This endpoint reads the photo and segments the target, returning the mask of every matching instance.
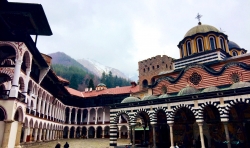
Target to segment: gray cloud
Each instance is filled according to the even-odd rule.
[[[137,74],[138,61],[158,55],[165,54],[175,58],[179,58],[179,50],[176,46],[188,30],[197,24],[197,20],[195,20],[195,16],[199,11],[203,16],[200,22],[214,26],[219,29],[222,28],[229,37],[229,39],[237,43],[242,47],[248,50],[250,47],[249,37],[250,31],[250,17],[248,16],[250,13],[250,1],[224,0],[219,1],[215,0],[206,1],[204,0],[190,0],[160,1],[129,0],[125,1],[109,0],[96,0],[92,1],[86,0],[63,0],[59,1],[55,0],[20,0],[19,2],[39,3],[43,5],[44,9],[54,35],[50,37],[38,37],[38,47],[41,52],[47,54],[59,51],[64,52],[72,57],[76,59],[85,58],[91,58],[105,65],[116,68],[128,74]]]

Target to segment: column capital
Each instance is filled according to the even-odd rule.
[[[199,123],[203,123],[205,121],[202,119],[197,119],[196,122]]]
[[[19,59],[16,59],[15,62],[15,64],[21,65],[23,61]]]

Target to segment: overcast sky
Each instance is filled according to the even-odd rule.
[[[229,40],[236,42],[239,46],[248,50],[250,49],[250,0],[157,0],[66,0],[10,0],[8,1],[36,3],[42,4],[53,33],[53,36],[39,36],[37,45],[40,52],[47,54],[59,51],[63,52],[75,59],[88,58],[93,59],[107,66],[116,68],[127,74],[133,75],[138,73],[138,61],[159,55],[165,54],[174,58],[179,58],[179,52],[177,45],[183,38],[186,32],[193,27],[199,22],[195,18],[198,12],[202,15],[201,22],[204,24],[208,24],[224,31],[228,36]]]

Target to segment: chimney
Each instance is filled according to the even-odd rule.
[[[89,88],[90,93],[92,90],[92,88]]]
[[[88,92],[88,88],[85,88],[85,92]]]

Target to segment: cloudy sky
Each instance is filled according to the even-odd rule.
[[[240,47],[250,50],[250,1],[248,0],[163,0],[70,0],[8,0],[11,2],[20,2],[37,3],[42,4],[53,33],[53,36],[38,36],[38,46],[40,52],[47,54],[59,51],[63,52],[76,59],[87,58],[93,59],[107,66],[113,67],[118,69],[129,75],[133,75],[138,73],[138,61],[159,55],[165,54],[175,58],[179,58],[179,52],[177,45],[183,38],[186,32],[199,23],[195,18],[198,12],[202,15],[201,22],[207,24],[220,28],[229,36],[229,40],[236,42]]]

